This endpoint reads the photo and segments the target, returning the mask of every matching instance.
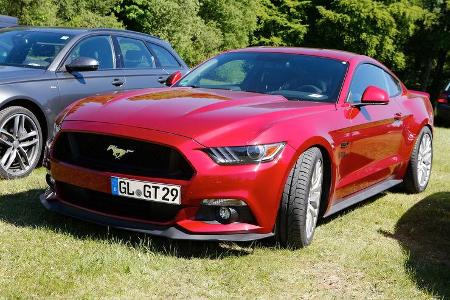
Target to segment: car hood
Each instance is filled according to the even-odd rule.
[[[215,146],[225,143],[249,143],[261,133],[272,126],[276,122],[303,115],[316,113],[319,111],[335,109],[334,104],[302,101],[290,101],[281,96],[244,92],[187,88],[163,88],[142,90],[88,97],[72,105],[63,113],[65,121],[87,121],[108,123],[156,130],[191,138],[206,146]]]
[[[24,81],[27,81],[35,79],[41,79],[46,72],[46,70],[42,69],[37,69],[20,67],[8,66],[0,66],[0,84],[13,83]]]

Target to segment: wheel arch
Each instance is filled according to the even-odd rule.
[[[425,127],[428,127],[430,130],[433,136],[434,134],[434,130],[433,126],[428,123],[427,124],[426,122]]]
[[[323,186],[328,188],[323,190],[321,202],[320,216],[323,216],[328,209],[331,202],[331,198],[335,186],[336,172],[337,167],[336,166],[333,157],[333,146],[326,137],[321,136],[317,136],[309,139],[303,142],[300,147],[296,148],[296,153],[292,160],[289,170],[292,168],[302,153],[311,148],[316,147],[320,150],[324,160],[324,179]]]
[[[44,140],[45,142],[48,137],[49,131],[47,119],[45,114],[42,108],[31,99],[23,97],[19,97],[21,98],[16,98],[10,99],[4,103],[0,106],[0,110],[2,110],[8,107],[15,106],[20,106],[25,108],[29,110],[35,115],[38,120],[42,130],[43,138],[43,142]]]
[[[334,187],[334,183],[332,183],[333,175],[332,177],[333,171],[333,167],[330,152],[322,145],[318,144],[313,146],[318,148],[321,151],[323,159],[324,174],[323,181],[323,187],[321,203],[320,208],[320,218],[324,215],[330,203],[330,196],[332,192],[332,187]]]

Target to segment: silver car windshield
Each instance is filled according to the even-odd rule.
[[[53,61],[56,56],[74,35],[57,32],[47,32],[32,30],[13,30],[0,32],[0,65],[9,66],[15,66],[33,68],[46,69]]]

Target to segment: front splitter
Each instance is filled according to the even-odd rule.
[[[58,200],[55,194],[51,191],[47,191],[40,196],[40,201],[47,210],[99,225],[108,226],[115,228],[137,232],[179,240],[213,241],[230,241],[239,242],[252,241],[272,237],[274,233],[249,233],[227,234],[193,234],[182,230],[174,226],[163,226],[139,222],[124,220],[81,209],[64,203]]]

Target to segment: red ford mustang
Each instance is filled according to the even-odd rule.
[[[47,178],[50,187],[41,198],[42,203],[50,210],[92,222],[177,239],[243,241],[275,236],[282,245],[301,247],[310,244],[318,220],[399,184],[409,193],[423,192],[429,182],[432,160],[432,108],[427,94],[407,90],[397,77],[382,64],[368,57],[340,51],[296,48],[249,48],[223,53],[202,64],[168,88],[139,90],[89,97],[70,106],[61,114],[55,126],[55,138],[49,143],[45,163],[49,170]]]

